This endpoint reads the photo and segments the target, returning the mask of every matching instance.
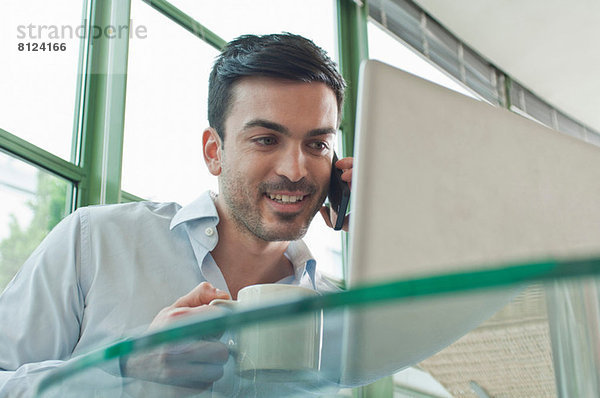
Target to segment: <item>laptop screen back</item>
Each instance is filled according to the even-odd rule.
[[[509,111],[465,96],[376,61],[368,61],[363,65],[359,95],[351,225],[350,286],[375,281],[406,278],[557,258],[598,254],[600,249],[600,148],[557,132]]]

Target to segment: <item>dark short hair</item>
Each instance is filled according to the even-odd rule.
[[[332,89],[336,96],[338,109],[338,123],[341,116],[345,85],[344,79],[336,69],[336,65],[329,57],[326,52],[309,40],[301,36],[290,33],[259,35],[243,35],[228,43],[215,62],[209,78],[208,113],[208,119],[210,126],[216,129],[222,141],[224,140],[224,124],[230,110],[233,86],[236,81],[244,77],[253,76],[270,77],[302,82],[322,82]]]

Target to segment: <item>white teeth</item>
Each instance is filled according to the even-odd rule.
[[[284,203],[294,203],[303,199],[304,196],[300,195],[299,196],[291,195],[272,194],[268,194],[268,195],[272,200],[276,200],[281,202]]]

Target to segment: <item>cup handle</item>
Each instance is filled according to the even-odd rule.
[[[228,310],[233,311],[237,305],[237,301],[233,300],[225,299],[214,299],[208,304],[216,306],[224,307]],[[237,358],[238,352],[238,347],[236,342],[233,337],[228,339],[225,343],[230,354]]]
[[[234,310],[237,304],[237,302],[233,300],[225,299],[213,299],[209,304],[209,305],[222,306],[230,310]]]

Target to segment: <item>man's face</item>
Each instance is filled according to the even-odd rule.
[[[311,221],[326,197],[331,169],[338,114],[335,93],[323,83],[303,83],[263,77],[247,77],[237,82],[233,89],[232,105],[225,123],[225,135],[219,183],[220,191],[228,213],[238,227],[265,241],[296,240],[305,234]]]

